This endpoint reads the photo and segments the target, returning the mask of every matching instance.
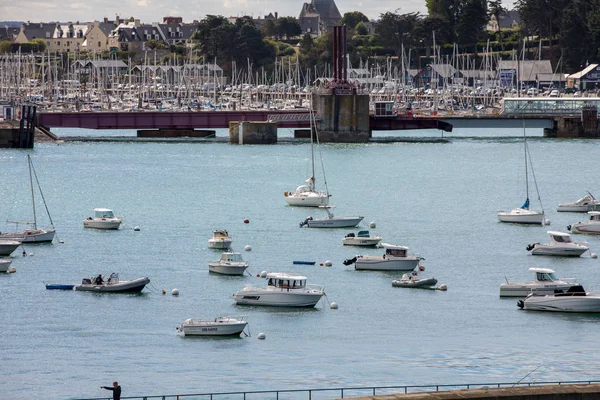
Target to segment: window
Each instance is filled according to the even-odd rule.
[[[101,46],[101,41],[98,41],[98,48],[102,47]]]

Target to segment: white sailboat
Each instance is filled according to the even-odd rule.
[[[526,199],[524,203],[521,207],[512,209],[511,211],[505,211],[499,210],[497,214],[499,222],[526,224],[538,224],[543,225],[547,224],[541,201],[530,156],[526,138],[525,123],[523,120],[524,155],[525,153],[525,170],[526,192]],[[529,167],[528,163],[530,164],[536,190],[540,203],[541,211],[530,210],[529,187]]]
[[[312,173],[310,177],[306,180],[306,184],[298,186],[294,192],[284,192],[285,199],[288,204],[292,206],[319,207],[328,205],[330,195],[328,192],[324,169],[323,174],[326,191],[317,191],[315,184],[315,163],[314,140],[316,136],[317,146],[318,144],[318,137],[315,126],[313,110],[309,112],[310,117],[311,139],[311,168]]]
[[[30,155],[27,155],[29,171],[32,204],[33,216],[33,222],[24,222],[8,221],[20,225],[27,225],[31,227],[22,231],[12,232],[5,232],[0,234],[0,239],[6,239],[17,240],[26,243],[35,243],[52,242],[55,235],[55,229],[42,191],[34,169]],[[38,228],[35,200],[35,192],[33,182],[34,177],[50,222],[51,228],[47,229]]]

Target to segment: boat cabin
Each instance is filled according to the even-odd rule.
[[[400,246],[388,244],[383,244],[383,247],[386,249],[385,256],[402,257],[407,257],[407,253],[409,249],[408,247],[404,246]]]
[[[268,286],[285,289],[298,289],[306,287],[306,277],[298,275],[286,274],[267,274]]]
[[[222,253],[220,260],[222,261],[235,262],[242,262],[244,261],[240,253],[236,253],[224,252],[226,253]]]
[[[554,271],[550,269],[541,269],[531,268],[533,269],[529,269],[535,273],[535,281],[540,282],[551,282],[556,281],[559,279],[554,275]]]
[[[559,232],[550,231],[546,232],[548,233],[553,241],[560,243],[572,243],[571,239],[570,234]]]
[[[95,218],[114,218],[114,214],[112,210],[103,208],[98,208],[94,210],[95,212]]]
[[[228,237],[228,231],[226,230],[216,230],[214,231],[213,232],[213,237],[218,237],[216,238],[223,237]]]
[[[312,186],[310,185],[301,185],[296,188],[296,193],[304,193],[313,192],[314,190]]]
[[[357,235],[357,237],[370,237],[370,232],[365,230],[361,231],[359,231]]]
[[[598,211],[589,211],[588,213],[590,216],[590,221],[600,221],[600,212]]]

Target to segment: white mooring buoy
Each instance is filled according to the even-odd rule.
[[[369,227],[372,229],[376,228],[376,224],[373,220],[371,223],[370,221]]]
[[[591,258],[596,259],[597,258],[597,254],[595,253],[591,253]]]
[[[249,245],[246,245],[244,248],[245,251],[251,251],[252,249],[253,248]]]
[[[330,308],[333,309],[338,309],[338,304],[336,302],[332,302],[330,305]]]
[[[330,267],[332,266],[332,261],[328,260],[325,261],[325,266]]]
[[[135,231],[140,231],[141,230],[139,226],[136,226],[132,229]]]
[[[260,333],[257,335],[257,339],[262,340],[266,339],[266,335],[264,333]]]
[[[179,290],[175,288],[173,288],[171,294],[174,296],[178,296],[179,294]]]
[[[266,278],[267,274],[267,271],[261,271],[260,273],[260,277],[262,278]]]

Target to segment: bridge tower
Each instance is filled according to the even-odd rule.
[[[371,136],[369,116],[369,93],[361,93],[361,89],[347,80],[346,26],[335,26],[333,30],[333,81],[329,82],[323,87],[315,90],[312,99],[312,106],[318,117],[317,127],[319,134],[319,140],[325,142],[367,142]]]

